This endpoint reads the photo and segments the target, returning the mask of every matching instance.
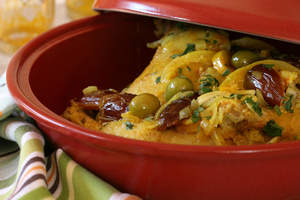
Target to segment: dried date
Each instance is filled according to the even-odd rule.
[[[97,115],[97,116],[100,120],[107,121],[119,120],[121,118],[121,114],[127,111],[128,111],[128,106],[131,100],[131,99],[135,97],[135,95],[126,93],[120,93],[116,91],[112,90],[105,90],[103,91],[97,91],[88,95],[84,96],[80,99],[79,104],[84,110],[94,110],[99,111]]]
[[[99,112],[98,116],[101,120],[101,116],[104,119],[117,120],[121,119],[121,114],[128,111],[128,106],[131,100],[131,99],[135,97],[136,96],[131,94],[125,93],[115,93],[117,94],[112,94],[104,95],[101,99],[99,105]]]
[[[191,99],[187,98],[182,98],[184,99],[179,99],[174,101],[167,106],[161,113],[158,119],[159,121],[159,125],[158,129],[162,131],[179,123],[180,122],[180,118],[179,113],[182,109],[190,105],[191,103]]]
[[[117,94],[118,92],[114,90],[109,89],[107,90],[99,90],[92,93],[87,94],[89,95],[85,95],[80,99],[79,103],[82,108],[86,110],[99,110],[99,105],[100,101],[103,97],[104,96],[110,94]]]
[[[250,70],[247,73],[245,79],[245,88],[248,89],[256,89],[260,90],[262,94],[265,101],[271,106],[280,105],[284,95],[284,88],[281,79],[279,75],[273,68],[267,67],[261,64],[254,67]]]

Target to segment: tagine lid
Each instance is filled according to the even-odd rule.
[[[94,6],[96,10],[124,12],[168,19],[190,23],[200,24],[215,27],[246,33],[277,39],[288,41],[300,44],[300,0],[294,0],[277,1],[271,0],[96,0]]]

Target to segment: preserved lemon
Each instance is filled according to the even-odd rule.
[[[92,9],[93,4],[94,0],[66,0],[68,11],[69,16],[73,19],[77,19],[88,16],[96,15],[98,13]]]
[[[1,0],[0,3],[0,50],[1,50],[7,53],[12,53],[16,50],[34,37],[43,32],[47,30],[51,25],[53,20],[54,14],[54,0]]]

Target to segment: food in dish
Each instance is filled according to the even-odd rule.
[[[112,89],[100,89],[96,86],[89,86],[83,90],[83,96],[78,99],[73,99],[63,115],[67,119],[84,127],[123,137],[141,140],[166,143],[201,145],[241,145],[275,143],[285,141],[297,140],[300,133],[300,82],[299,57],[283,53],[267,42],[253,37],[243,36],[232,40],[230,35],[224,31],[179,23],[174,23],[163,21],[156,21],[157,28],[156,33],[162,38],[147,45],[151,48],[158,48],[151,62],[139,76],[127,87],[120,92]]]

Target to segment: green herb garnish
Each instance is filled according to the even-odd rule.
[[[125,123],[126,126],[126,130],[129,130],[133,128],[134,126],[131,122],[127,121]]]
[[[265,134],[271,137],[281,136],[282,134],[282,130],[283,128],[278,125],[274,120],[270,120],[270,122],[269,120],[265,126],[264,125],[263,131]]]
[[[200,88],[198,93],[201,95],[207,93],[214,91],[210,88],[208,87],[203,87],[201,88]]]
[[[156,84],[160,83],[161,79],[161,76],[160,76],[156,78],[155,82]]]
[[[203,118],[207,118],[205,119],[210,120],[212,116],[206,116]]]
[[[175,54],[170,57],[173,58],[174,60],[174,58],[182,56],[187,54],[193,51],[195,51],[196,47],[195,44],[192,44],[188,43],[186,48],[183,53],[179,54]]]
[[[213,86],[219,86],[219,83],[217,79],[210,75],[205,75],[205,78],[200,80],[200,88],[198,92],[200,95],[210,92],[214,91],[212,90]]]
[[[207,77],[205,79],[201,79],[200,82],[201,83],[200,88],[201,86],[202,85],[207,86],[219,86],[219,82],[216,78],[209,74],[203,76]]]
[[[277,104],[274,108],[278,116],[280,116],[282,114],[279,106]]]
[[[200,111],[201,113],[204,109],[204,108],[200,106],[195,110],[193,111],[191,120],[192,120],[193,123],[195,123],[199,121],[200,119]]]
[[[293,113],[294,111],[292,108],[292,101],[293,95],[289,96],[289,99],[286,101],[284,101],[284,107],[287,112]]]
[[[266,68],[271,69],[274,67],[274,64],[262,64],[262,66]]]
[[[244,96],[241,94],[232,94],[231,93],[230,98],[234,99],[232,98],[237,98],[239,100]]]
[[[188,65],[187,67],[188,71],[191,71],[191,69]]]
[[[260,116],[262,116],[262,111],[258,103],[253,101],[252,98],[248,97],[244,100],[244,102],[249,104],[250,106],[251,104],[252,109]]]
[[[230,74],[230,70],[228,69],[226,69],[222,75],[223,76],[228,76],[226,75]]]
[[[200,124],[197,126],[197,132],[200,132],[201,129]]]
[[[178,70],[178,74],[181,75],[182,75],[183,69],[179,67]]]
[[[216,40],[211,40],[213,41],[206,39],[204,39],[205,42],[209,44],[212,43],[213,44],[217,44],[219,42]]]

